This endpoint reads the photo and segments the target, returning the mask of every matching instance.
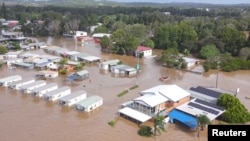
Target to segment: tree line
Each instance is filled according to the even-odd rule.
[[[26,35],[30,36],[60,36],[64,33],[72,31],[82,30],[90,32],[90,26],[99,23],[103,24],[95,29],[94,33],[112,33],[111,38],[103,38],[101,42],[102,50],[108,52],[133,55],[134,51],[138,45],[143,45],[159,49],[165,50],[158,61],[163,64],[174,67],[180,66],[177,56],[169,53],[169,51],[189,55],[191,54],[199,58],[206,59],[205,70],[213,69],[218,67],[218,63],[221,68],[225,71],[233,71],[239,69],[250,69],[250,62],[248,61],[250,57],[250,36],[248,36],[250,28],[250,8],[242,7],[233,7],[197,8],[160,7],[124,7],[118,6],[114,7],[108,6],[86,7],[79,8],[50,6],[42,7],[20,6],[22,5],[11,6],[7,6],[3,3],[0,10],[1,12],[0,17],[7,19],[14,19],[19,20],[22,25],[21,31]]]

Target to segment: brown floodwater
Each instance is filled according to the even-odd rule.
[[[82,113],[70,108],[61,107],[55,102],[46,102],[7,88],[3,87],[0,88],[0,141],[63,141],[67,140],[76,141],[129,141],[127,140],[136,141],[192,141],[196,140],[203,141],[207,141],[206,131],[202,132],[199,138],[196,137],[196,133],[187,130],[174,124],[168,124],[167,132],[163,132],[159,136],[148,138],[137,136],[138,125],[121,117],[117,113],[121,104],[139,96],[139,92],[148,88],[164,84],[176,84],[185,89],[198,86],[215,87],[216,81],[217,71],[210,71],[202,75],[178,70],[163,68],[155,63],[154,58],[140,59],[130,56],[117,55],[101,53],[99,46],[90,41],[87,45],[82,46],[70,38],[63,38],[59,39],[49,38],[40,38],[37,40],[45,42],[49,45],[55,45],[72,50],[76,50],[81,52],[85,52],[100,57],[104,60],[115,59],[120,59],[125,64],[135,66],[139,60],[142,72],[136,77],[129,78],[125,77],[116,77],[109,73],[100,72],[97,64],[88,64],[84,67],[90,72],[91,84],[86,80],[77,82],[69,83],[65,80],[65,75],[54,79],[47,79],[46,82],[56,82],[60,86],[66,85],[71,87],[73,91],[82,89],[86,91],[88,95],[98,95],[104,98],[104,105],[90,113]],[[250,71],[237,71],[232,73],[218,72],[218,87],[233,92],[238,88],[241,88],[238,97],[249,110],[250,108],[250,100],[244,98],[247,96],[250,97],[249,91],[250,81]],[[0,69],[0,73],[1,77],[16,74],[20,74],[25,78],[33,78],[38,71],[18,68],[14,70],[10,70],[5,67]],[[129,88],[135,84],[139,84],[139,88],[130,91],[122,97],[118,97],[117,94]],[[160,77],[166,74],[172,78],[165,82],[158,81]],[[109,126],[108,122],[112,120],[117,121],[114,127]],[[45,53],[41,50],[31,51],[40,54]],[[154,50],[154,55],[158,54],[162,51]]]

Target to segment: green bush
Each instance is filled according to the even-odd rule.
[[[67,74],[67,70],[65,69],[63,69],[59,71],[59,73],[64,75]]]
[[[152,128],[148,126],[141,126],[139,130],[138,129],[138,134],[141,136],[150,137],[153,133],[152,132]]]
[[[112,121],[109,121],[108,124],[113,127],[114,127],[116,123],[113,119]]]

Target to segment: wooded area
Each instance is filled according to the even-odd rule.
[[[194,8],[164,7],[133,7],[111,6],[101,6],[76,8],[72,7],[58,7],[54,6],[38,7],[15,5],[6,6],[3,2],[0,11],[0,17],[9,20],[18,20],[22,26],[21,31],[27,36],[52,36],[59,37],[66,33],[79,30],[86,31],[91,34],[96,33],[108,33],[112,34],[111,38],[104,37],[101,42],[102,50],[121,54],[132,55],[139,44],[154,48],[166,50],[158,60],[162,63],[169,63],[178,68],[179,64],[175,64],[176,56],[167,52],[170,50],[187,55],[192,55],[199,58],[206,59],[205,70],[214,69],[218,67],[225,71],[232,71],[242,69],[250,69],[250,36],[248,36],[250,28],[250,7],[226,7]],[[92,33],[90,33],[90,26],[97,25],[97,23],[103,23]]]

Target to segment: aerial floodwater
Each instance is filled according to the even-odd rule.
[[[90,41],[83,46],[72,38],[49,38],[37,38],[37,41],[44,42],[48,45],[53,45],[90,54],[99,57],[103,60],[120,59],[123,64],[134,66],[139,62],[142,71],[135,77],[118,77],[114,76],[110,73],[104,73],[100,71],[97,64],[86,64],[85,69],[89,71],[91,82],[88,80],[79,81],[70,83],[66,81],[66,76],[58,75],[60,77],[48,79],[45,81],[56,83],[60,86],[67,86],[71,87],[72,91],[81,90],[86,91],[88,96],[95,95],[100,95],[103,99],[103,106],[100,107],[89,113],[78,112],[73,108],[69,108],[60,106],[55,102],[47,102],[20,92],[3,87],[0,87],[0,141],[129,141],[192,141],[196,140],[203,141],[207,141],[207,136],[205,131],[201,132],[200,137],[198,137],[196,132],[189,131],[178,125],[172,124],[168,124],[167,131],[153,137],[148,138],[142,137],[137,134],[138,128],[138,124],[118,116],[117,112],[122,104],[139,96],[139,92],[146,89],[159,85],[171,84],[175,84],[185,89],[198,86],[216,87],[217,70],[212,70],[203,74],[199,74],[162,67],[155,63],[154,58],[138,58],[131,56],[118,55],[102,53],[100,50],[100,46]],[[238,71],[230,73],[218,72],[217,87],[234,93],[238,87],[240,90],[237,96],[248,109],[250,109],[250,100],[245,97],[250,97],[249,91],[250,81],[250,71]],[[26,70],[21,68],[11,69],[4,67],[0,69],[0,78],[11,75],[18,74],[25,78],[34,78],[38,70]],[[131,90],[126,94],[120,97],[116,96],[121,92],[128,89],[136,84],[140,85],[138,88]],[[159,78],[164,75],[169,75],[170,79],[166,81],[159,81]],[[33,53],[46,54],[42,49],[31,51]],[[107,123],[112,120],[117,120],[114,128]],[[158,50],[154,50],[152,55],[156,55],[162,52]]]

